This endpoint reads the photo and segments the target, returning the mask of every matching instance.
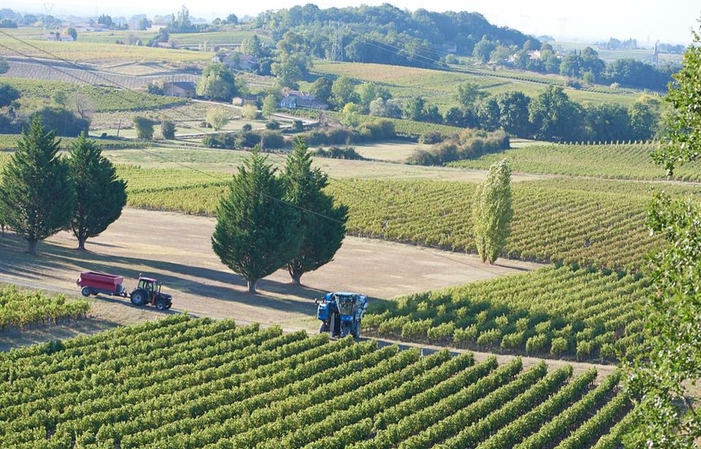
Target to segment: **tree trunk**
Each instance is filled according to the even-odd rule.
[[[35,240],[28,240],[28,253],[34,255],[36,255],[36,249],[37,241]]]
[[[78,250],[85,251],[85,245],[86,239],[82,239],[78,238]]]
[[[292,281],[293,285],[300,286],[301,284],[301,278],[303,274],[297,271],[290,271],[290,274],[292,278]]]
[[[248,293],[252,294],[256,294],[257,293],[256,288],[257,280],[249,280],[247,281]]]

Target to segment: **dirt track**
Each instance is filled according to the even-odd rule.
[[[245,294],[245,281],[223,265],[212,251],[210,241],[215,219],[173,213],[126,209],[122,217],[100,236],[87,243],[87,252],[75,251],[76,241],[68,232],[61,233],[39,244],[39,256],[32,257],[25,253],[25,243],[11,236],[0,240],[0,280],[78,295],[75,280],[80,271],[97,270],[124,275],[127,289],[133,287],[139,274],[153,276],[164,282],[164,290],[174,295],[174,309],[187,311],[197,316],[230,317],[242,322],[260,322],[266,324],[279,324],[288,330],[316,328],[313,300],[325,291],[340,290],[360,291],[374,298],[389,299],[399,295],[430,290],[539,268],[537,264],[506,260],[492,266],[484,265],[473,255],[451,253],[375,240],[347,237],[333,262],[303,277],[304,287],[290,285],[289,275],[282,269],[258,283],[259,295]],[[121,324],[159,315],[150,308],[137,308],[118,298],[97,297],[93,312],[101,319]]]
[[[171,213],[126,209],[121,218],[99,237],[87,242],[87,252],[75,251],[76,241],[69,233],[61,233],[38,245],[39,254],[33,257],[27,254],[25,242],[10,236],[0,239],[0,281],[75,295],[80,295],[75,281],[80,271],[97,270],[124,275],[127,289],[134,286],[139,273],[156,277],[164,283],[164,290],[174,295],[174,310],[216,318],[232,318],[241,323],[259,322],[265,325],[279,325],[289,331],[302,329],[313,332],[318,328],[313,300],[324,292],[334,290],[360,291],[375,299],[390,299],[400,295],[424,291],[537,269],[542,265],[502,259],[494,266],[484,265],[476,256],[439,251],[375,240],[347,237],[335,260],[318,270],[303,276],[304,287],[290,285],[289,275],[283,269],[258,283],[259,295],[245,294],[245,281],[225,267],[211,250],[210,237],[214,227],[215,219]],[[76,334],[97,332],[114,326],[158,318],[164,315],[151,307],[134,307],[127,300],[99,295],[93,302],[90,320],[74,321],[63,325],[0,333],[0,350],[55,338],[67,338]],[[550,367],[571,363],[577,373],[587,369],[591,364],[547,360]],[[614,366],[597,366],[601,377],[613,370]],[[475,352],[476,358],[481,361],[492,354]],[[526,365],[537,363],[537,358],[523,358]],[[503,354],[499,362],[513,358]]]

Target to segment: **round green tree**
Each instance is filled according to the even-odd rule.
[[[87,239],[98,235],[119,218],[127,200],[126,187],[126,182],[118,178],[113,164],[102,155],[100,147],[93,141],[86,138],[83,134],[71,144],[69,164],[71,178],[75,187],[76,199],[70,226],[78,242],[78,249],[84,250]]]
[[[74,188],[69,176],[69,168],[66,162],[61,159],[58,154],[60,142],[56,137],[55,131],[46,132],[39,118],[36,115],[28,130],[24,131],[17,143],[17,150],[3,170],[0,186],[0,215],[7,226],[28,242],[28,251],[35,255],[37,242],[69,227],[75,199]]]
[[[494,263],[498,257],[505,244],[510,231],[510,222],[513,215],[511,185],[511,172],[505,158],[491,166],[485,180],[480,184],[476,190],[473,202],[473,232],[478,253],[484,262]]]
[[[246,280],[249,293],[255,293],[257,282],[285,265],[297,255],[301,240],[299,229],[300,216],[297,209],[283,201],[285,189],[282,180],[275,176],[275,169],[267,162],[267,158],[255,150],[239,169],[230,186],[228,194],[223,197],[217,209],[217,221],[212,238],[213,249],[223,263]]]
[[[230,102],[234,96],[238,95],[242,87],[241,83],[237,80],[233,72],[226,65],[219,63],[214,63],[206,66],[196,86],[196,94],[209,99]]]

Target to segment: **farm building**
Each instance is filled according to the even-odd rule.
[[[329,107],[327,104],[317,101],[314,95],[295,90],[287,90],[283,92],[283,97],[279,104],[281,108],[295,109],[299,108],[325,110]]]
[[[195,83],[188,81],[177,81],[175,82],[165,82],[163,86],[163,91],[164,95],[168,96],[172,96],[186,98],[192,98],[196,96],[195,87]]]

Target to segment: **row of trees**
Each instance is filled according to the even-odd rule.
[[[3,169],[0,185],[0,225],[9,227],[28,242],[28,251],[34,255],[38,242],[62,230],[70,229],[78,240],[78,248],[84,250],[87,239],[98,235],[120,216],[127,199],[126,182],[118,178],[114,167],[101,153],[100,147],[83,135],[71,143],[69,158],[65,160],[59,156],[60,140],[56,138],[55,131],[46,131],[38,115],[18,141],[16,150],[9,162]]]
[[[414,120],[449,125],[464,128],[475,128],[490,131],[502,129],[513,136],[550,141],[603,141],[648,140],[657,135],[662,109],[661,101],[657,97],[644,95],[628,107],[614,103],[583,105],[570,99],[562,87],[550,86],[533,99],[519,91],[504,92],[493,96],[481,90],[477,84],[469,82],[458,86],[456,97],[459,106],[453,106],[441,114],[437,106],[431,104],[421,96],[414,97],[402,102],[392,99],[390,94],[381,88],[373,88],[372,83],[365,83],[355,90],[348,90],[353,96],[331,95],[333,103],[346,98],[360,102],[360,111],[371,115]],[[377,97],[368,102],[359,92],[372,92]],[[342,110],[352,110],[347,103]]]
[[[342,205],[334,205],[332,198],[322,191],[328,182],[328,177],[317,168],[311,169],[311,156],[303,140],[299,138],[294,141],[294,149],[288,157],[284,173],[278,177],[274,168],[266,161],[268,157],[255,150],[239,169],[232,181],[228,194],[223,197],[217,209],[217,221],[212,238],[212,247],[222,262],[247,281],[249,292],[255,293],[257,281],[286,266],[294,284],[300,284],[303,273],[315,270],[332,260],[344,237],[347,208]]]

